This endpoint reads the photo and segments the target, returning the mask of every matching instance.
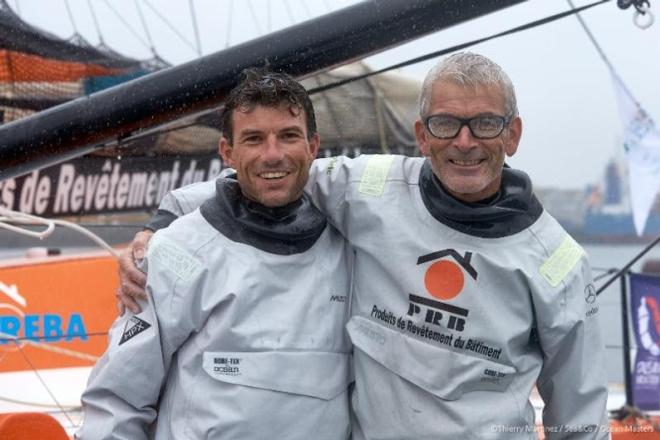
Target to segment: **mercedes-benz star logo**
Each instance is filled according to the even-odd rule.
[[[591,304],[595,302],[596,298],[596,292],[595,288],[593,284],[588,284],[585,288],[585,301],[589,304]]]

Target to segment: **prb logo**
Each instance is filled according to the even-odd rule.
[[[477,277],[477,272],[474,267],[470,264],[472,253],[468,252],[463,256],[453,249],[446,249],[418,257],[417,265],[423,264],[427,262],[440,259],[446,256],[452,257],[455,261],[444,260],[438,261],[429,266],[425,274],[424,280],[426,289],[433,297],[444,300],[448,300],[454,298],[462,291],[464,284],[464,270],[476,281]]]
[[[453,249],[445,249],[418,257],[417,265],[423,264],[436,260],[427,269],[424,276],[424,284],[428,293],[435,298],[445,300],[450,300],[456,297],[462,292],[465,282],[465,272],[476,282],[478,274],[476,269],[470,264],[472,253],[466,252],[463,256]],[[423,313],[425,322],[457,331],[464,331],[468,310],[460,307],[409,293],[409,306],[408,315],[412,316]],[[450,256],[454,261],[441,258]]]

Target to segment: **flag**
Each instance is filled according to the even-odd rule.
[[[633,401],[634,405],[643,410],[660,410],[660,277],[653,275],[633,274],[629,275],[631,291],[630,302],[632,320],[632,326],[635,336],[637,351],[631,381]]]
[[[624,128],[624,145],[628,166],[630,195],[634,224],[638,236],[642,235],[647,220],[660,187],[660,134],[653,120],[637,102],[616,74],[612,71],[612,77],[619,105],[619,112]]]

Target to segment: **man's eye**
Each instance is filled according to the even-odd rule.
[[[476,120],[477,124],[478,127],[484,129],[490,129],[495,128],[499,125],[499,121],[497,118],[487,117],[481,117]]]
[[[252,144],[258,143],[262,140],[261,139],[260,137],[255,135],[256,136],[249,136],[243,139],[244,144],[245,143]]]
[[[451,118],[445,118],[443,119],[439,119],[435,121],[434,120],[434,125],[437,127],[441,129],[454,128],[456,125],[456,120]]]
[[[283,134],[282,137],[287,140],[296,140],[301,138],[301,136],[299,133],[295,132],[287,132]]]

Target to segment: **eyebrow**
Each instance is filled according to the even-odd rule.
[[[442,113],[437,113],[429,115],[428,117],[438,116],[445,117],[449,117],[461,119],[470,119],[478,117],[484,117],[493,116],[502,117],[503,115],[493,112],[488,111],[486,112],[481,112],[473,115],[466,118],[462,117],[449,113],[444,112]]]
[[[253,129],[243,129],[238,133],[238,137],[244,137],[254,135],[259,135],[265,133],[261,130]]]
[[[264,134],[264,130],[252,129],[248,128],[240,131],[238,134],[239,137],[243,137],[256,134],[259,135]],[[277,131],[279,132],[294,131],[304,135],[304,131],[301,127],[293,125],[295,126],[287,126]]]
[[[284,128],[280,130],[280,132],[285,131],[295,131],[301,133],[301,134],[305,132],[303,130],[301,127],[297,126],[287,126],[289,127],[284,127]]]

